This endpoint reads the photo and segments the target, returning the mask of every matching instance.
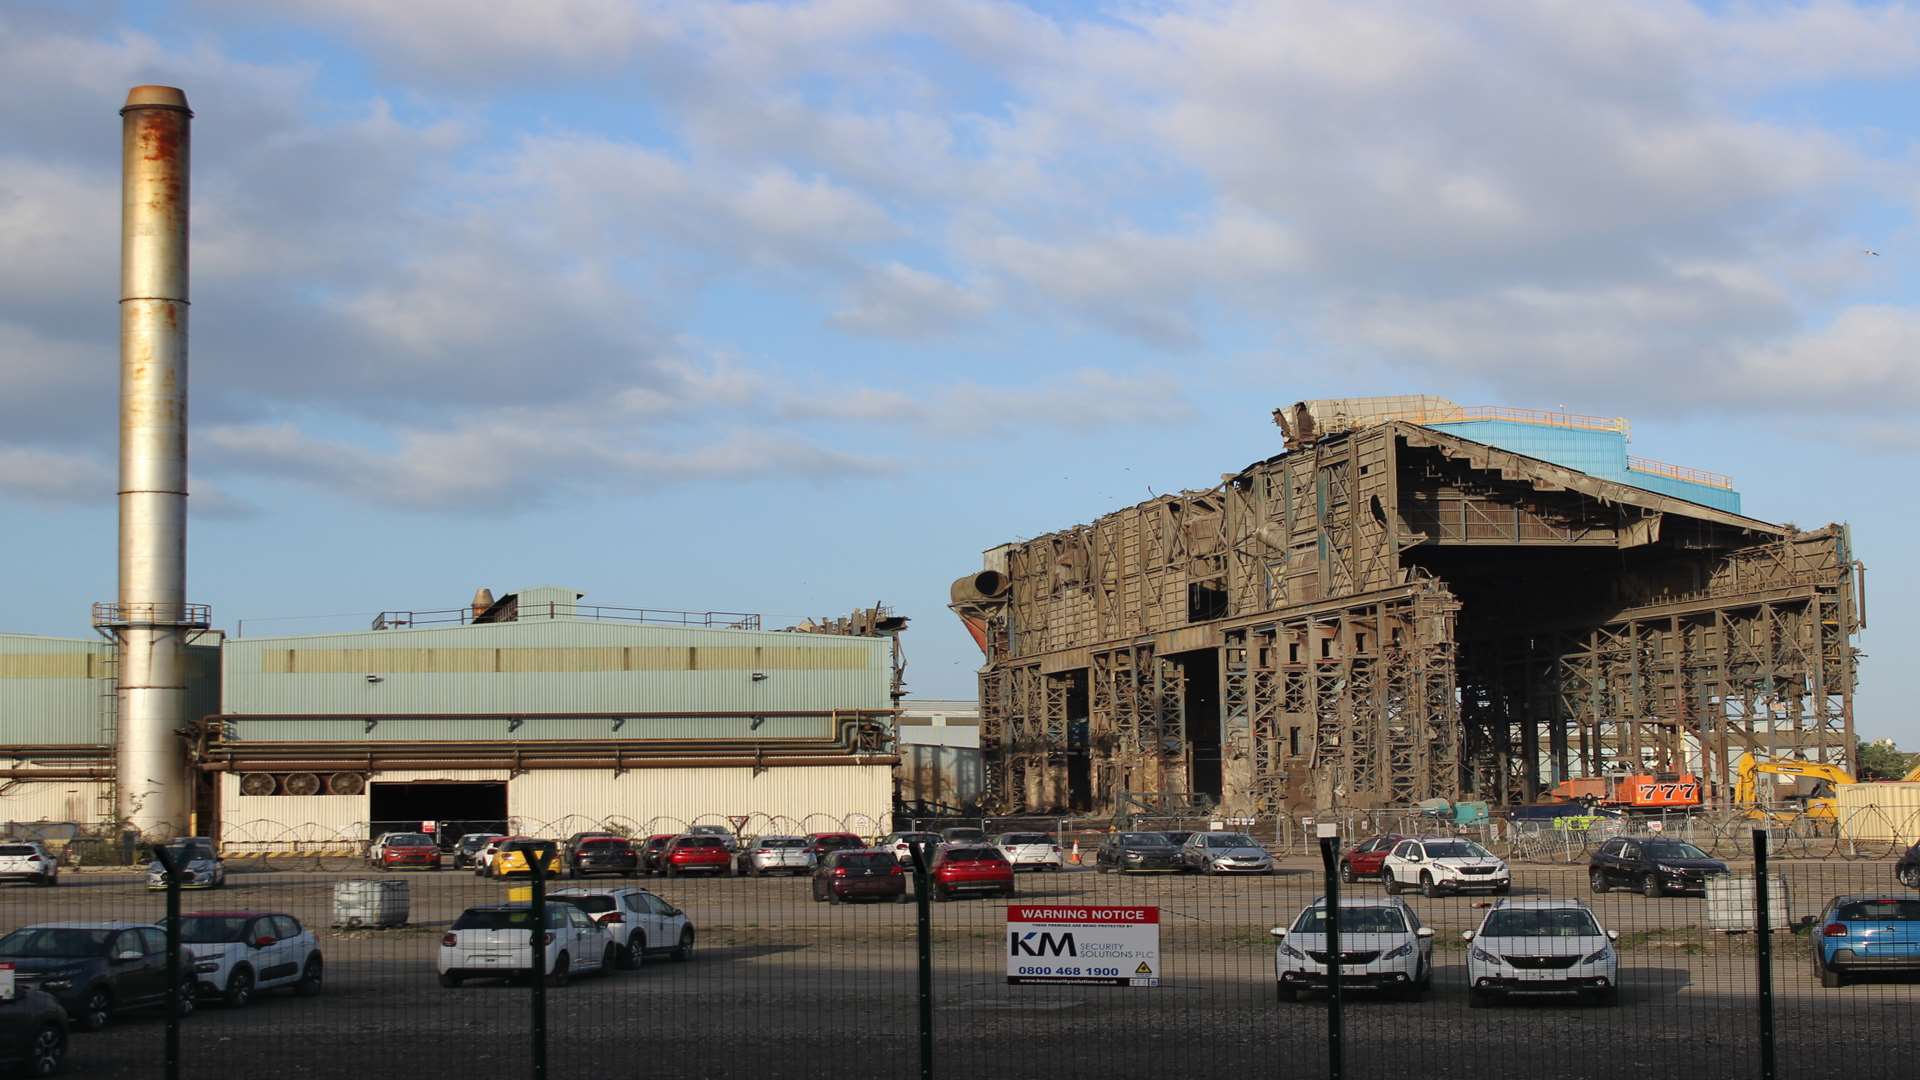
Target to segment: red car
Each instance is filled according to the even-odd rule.
[[[383,871],[408,867],[438,870],[442,868],[442,855],[433,837],[422,833],[392,833],[381,838],[374,866]]]
[[[808,850],[815,855],[816,865],[825,863],[827,856],[836,851],[864,849],[868,845],[857,835],[845,832],[809,833],[806,838]]]
[[[945,845],[937,851],[930,873],[933,900],[945,901],[966,892],[995,892],[1008,898],[1016,895],[1014,871],[1011,864],[999,850],[988,846],[962,845]]]
[[[720,837],[708,835],[682,835],[672,839],[659,859],[666,875],[671,876],[693,872],[711,872],[717,875],[727,875],[733,873],[733,856]]]
[[[640,850],[640,869],[643,874],[663,873],[665,869],[664,857],[668,847],[678,834],[653,834],[648,837]]]
[[[850,849],[831,853],[827,861],[816,868],[812,880],[813,900],[839,903],[855,897],[903,902],[907,900],[906,871],[889,851]]]
[[[1356,845],[1343,854],[1340,860],[1340,870],[1343,881],[1351,883],[1361,878],[1377,878],[1381,876],[1384,860],[1394,846],[1405,837],[1395,834],[1385,834],[1368,839]]]

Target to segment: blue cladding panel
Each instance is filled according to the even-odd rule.
[[[1741,497],[1737,491],[1629,470],[1626,436],[1622,433],[1568,429],[1509,421],[1490,420],[1427,424],[1432,429],[1568,467],[1604,479],[1733,513],[1741,513]]]

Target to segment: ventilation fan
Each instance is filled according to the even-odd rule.
[[[284,782],[284,790],[288,795],[304,796],[317,794],[321,788],[321,780],[316,774],[304,772],[289,774]]]
[[[366,778],[360,774],[352,772],[333,773],[328,779],[327,786],[331,794],[349,796],[362,794],[366,789]]]
[[[274,794],[277,784],[273,775],[265,773],[247,773],[242,776],[240,783],[240,790],[243,795],[254,796],[265,796]]]

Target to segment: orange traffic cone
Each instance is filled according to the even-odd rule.
[[[1079,845],[1077,839],[1072,844],[1069,860],[1072,865],[1080,865],[1082,861]]]

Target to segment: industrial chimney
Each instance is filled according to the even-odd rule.
[[[187,723],[185,649],[188,631],[209,625],[208,609],[185,603],[185,555],[187,446],[189,153],[191,112],[181,89],[141,85],[130,90],[123,110],[119,589],[118,603],[96,605],[95,626],[112,633],[117,644],[116,811],[122,827],[150,837],[178,834],[188,823],[190,787],[180,730]]]

